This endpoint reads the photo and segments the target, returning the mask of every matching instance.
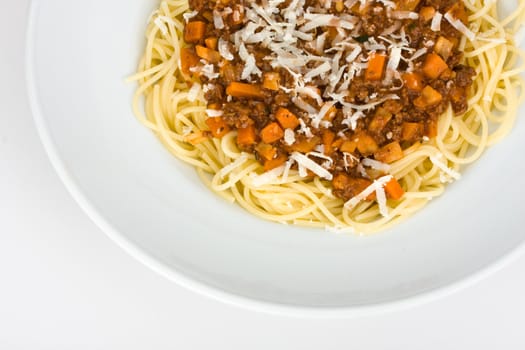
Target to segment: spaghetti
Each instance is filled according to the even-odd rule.
[[[137,73],[129,79],[139,83],[133,102],[133,109],[140,122],[153,131],[173,155],[196,168],[200,177],[212,190],[231,202],[236,202],[251,213],[267,220],[335,230],[368,233],[385,229],[400,222],[422,208],[432,199],[442,194],[447,183],[460,178],[460,168],[477,160],[486,148],[498,142],[509,133],[515,121],[518,107],[524,98],[525,85],[520,75],[525,71],[524,55],[517,46],[516,39],[522,34],[525,17],[525,1],[519,0],[516,11],[503,19],[499,18],[496,1],[466,0],[464,4],[470,14],[467,27],[452,18],[446,19],[464,33],[457,45],[463,53],[463,64],[475,69],[475,75],[468,96],[468,108],[458,117],[450,107],[437,120],[436,136],[413,143],[403,150],[403,157],[389,164],[389,175],[378,178],[358,196],[343,199],[334,195],[332,184],[321,176],[305,176],[304,169],[294,169],[290,160],[279,167],[265,170],[254,154],[239,149],[236,130],[227,132],[219,138],[209,137],[207,119],[219,111],[208,110],[203,85],[196,81],[189,83],[180,59],[186,45],[183,38],[186,21],[193,16],[187,0],[163,1],[148,22],[146,48]],[[385,193],[381,190],[392,177],[401,184],[404,194],[401,199],[381,198]],[[295,152],[289,158],[299,164],[305,155]],[[373,192],[378,196],[377,201],[361,200]],[[401,16],[411,16],[407,11],[399,11]]]

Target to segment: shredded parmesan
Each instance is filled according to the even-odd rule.
[[[165,23],[161,18],[162,17],[157,17],[154,21],[155,26],[157,26],[163,35],[167,35],[168,31],[167,27]]]
[[[293,130],[288,128],[289,129],[285,129],[284,134],[284,138],[285,144],[289,145],[293,145],[291,144],[295,143],[295,134]]]
[[[432,162],[435,165],[445,173],[455,180],[459,180],[461,178],[461,174],[454,170],[449,168],[447,165],[439,160],[442,156],[442,155],[438,156],[430,156],[429,158]]]
[[[210,109],[206,109],[206,113],[208,117],[221,117],[224,113],[223,111],[219,110]]]
[[[365,166],[370,167],[376,170],[382,171],[386,173],[388,173],[390,170],[390,165],[383,163],[373,159],[368,158],[364,158],[361,163]]]
[[[218,49],[221,56],[225,59],[229,61],[232,61],[234,58],[234,56],[230,51],[228,42],[226,41],[221,37],[218,41]]]
[[[252,179],[252,185],[255,187],[261,187],[261,186],[269,184],[275,181],[278,177],[282,175],[285,169],[285,165],[283,165],[256,176]]]
[[[201,85],[198,83],[194,83],[188,92],[188,94],[187,99],[191,102],[193,102],[197,99],[198,95],[201,90]]]
[[[242,153],[235,161],[227,165],[221,169],[218,173],[221,179],[222,179],[232,172],[232,171],[241,166],[248,160],[248,156],[244,153]]]
[[[465,25],[461,20],[454,18],[448,11],[444,16],[447,21],[456,29],[467,37],[470,41],[474,41],[476,36],[475,35],[469,28],[465,26]]]
[[[184,19],[186,23],[188,23],[190,19],[194,18],[198,13],[199,12],[195,10],[193,11],[184,13],[183,16]]]
[[[387,65],[387,69],[390,70],[397,70],[398,67],[401,60],[401,48],[397,47],[392,48],[392,49],[390,53],[390,57]]]
[[[431,24],[431,30],[436,32],[441,30],[441,23],[443,15],[439,12],[437,12],[433,18]]]
[[[384,186],[394,177],[391,175],[387,175],[373,181],[373,183],[360,193],[349,200],[344,204],[344,208],[350,209],[356,206],[360,202],[365,199],[370,195],[375,192],[383,193],[384,195]],[[385,203],[377,203],[381,206],[383,204],[383,210],[386,205],[386,199]]]
[[[331,181],[333,177],[331,173],[315,162],[306,156],[298,152],[293,152],[290,157],[292,159],[296,161],[300,166],[305,168],[311,171],[320,177]]]
[[[419,18],[419,14],[415,12],[407,11],[392,11],[391,13],[391,17],[395,19],[412,19],[414,20]]]

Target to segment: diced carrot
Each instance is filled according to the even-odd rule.
[[[389,198],[396,200],[398,200],[402,198],[405,192],[399,183],[395,178],[393,178],[388,182],[387,182],[384,188]]]
[[[333,41],[338,34],[338,32],[336,28],[332,26],[330,26],[326,32],[327,34],[327,41],[331,42],[332,41]]]
[[[357,142],[352,140],[347,140],[343,142],[339,148],[339,149],[341,152],[352,153],[356,150],[357,146]]]
[[[279,140],[284,136],[284,132],[282,128],[280,127],[278,123],[274,122],[272,122],[262,129],[260,133],[261,138],[263,142],[268,143],[268,144]]]
[[[334,190],[343,192],[345,197],[347,197],[343,199],[347,200],[358,195],[371,185],[372,181],[362,178],[355,178],[343,173],[337,173],[333,178],[332,182],[332,186]],[[376,198],[375,191],[366,198],[367,201],[371,201]]]
[[[268,160],[264,162],[264,170],[267,171],[271,170],[280,166],[284,164],[287,160],[288,159],[286,155],[281,155],[273,159]]]
[[[368,127],[368,131],[372,133],[378,133],[382,131],[386,126],[391,119],[392,117],[392,113],[391,113],[384,108],[382,107],[378,107]]]
[[[238,129],[237,142],[238,145],[247,146],[251,145],[255,143],[256,143],[256,130],[253,124],[250,125],[244,128],[240,128]]]
[[[190,70],[191,67],[196,67],[199,63],[199,58],[192,49],[188,48],[182,48],[181,51],[181,69],[183,73],[187,75],[191,75],[192,74]]]
[[[323,120],[330,121],[332,121],[334,119],[336,115],[338,110],[337,109],[335,106],[332,106],[328,111],[323,118]]]
[[[341,138],[337,138],[337,139],[333,141],[332,146],[331,144],[332,149],[339,149],[345,140]]]
[[[437,40],[434,46],[434,51],[438,54],[446,61],[452,54],[452,53],[454,46],[453,42],[449,40],[443,36],[440,36]]]
[[[420,1],[421,0],[400,0],[397,5],[397,10],[406,11],[413,11],[418,5]]]
[[[468,15],[464,5],[462,2],[459,1],[453,4],[447,12],[448,13],[454,18],[461,20],[464,24],[468,24]]]
[[[419,123],[405,122],[402,125],[402,140],[405,141],[414,141],[420,139],[423,135],[424,127],[423,129],[423,124]]]
[[[217,138],[220,138],[227,134],[230,130],[229,126],[226,123],[222,117],[210,117],[205,120],[205,122],[209,128],[213,136]]]
[[[227,87],[226,92],[227,94],[234,97],[255,98],[264,98],[265,95],[261,88],[257,85],[237,82],[233,82]]]
[[[436,12],[435,8],[430,6],[425,6],[427,7],[422,7],[419,13],[420,18],[425,22],[431,21]]]
[[[208,48],[212,50],[217,50],[217,47],[218,41],[217,37],[209,37],[205,39],[205,43]]]
[[[423,78],[420,73],[412,72],[410,73],[404,73],[402,76],[403,82],[404,80],[405,85],[409,90],[416,91],[421,91],[423,88]]]
[[[309,139],[305,137],[298,138],[298,139],[294,144],[290,146],[291,151],[301,152],[302,153],[306,153],[312,151],[316,146],[320,144],[321,140],[318,136],[315,136]]]
[[[190,43],[196,43],[200,41],[204,36],[206,29],[206,23],[202,21],[194,21],[187,23],[184,30],[184,38],[185,42]]]
[[[270,90],[277,91],[279,90],[280,86],[280,74],[277,72],[266,72],[265,74],[264,72],[263,83],[263,87]]]
[[[221,108],[222,104],[216,103],[208,103],[207,105],[207,109],[216,110],[221,110]]]
[[[440,79],[446,80],[450,80],[454,78],[456,73],[452,70],[452,69],[448,68],[440,75]]]
[[[381,80],[383,73],[387,56],[386,55],[374,53],[370,57],[368,64],[367,70],[365,72],[365,79],[367,80],[374,81]]]
[[[398,141],[396,141],[391,143],[384,146],[374,153],[374,158],[379,161],[385,163],[392,163],[404,157],[403,151]]]
[[[425,61],[422,67],[422,71],[427,77],[431,79],[435,79],[439,77],[448,67],[445,61],[438,55],[434,53],[429,53],[426,57]]]
[[[210,63],[217,63],[221,60],[221,56],[219,52],[200,45],[196,45],[195,47],[197,56],[209,62]]]
[[[330,155],[333,151],[332,145],[336,135],[335,134],[334,132],[328,129],[327,129],[323,131],[322,136],[322,140],[324,147],[324,152],[326,155]]]
[[[282,127],[282,128],[287,129],[295,129],[300,123],[298,118],[291,111],[286,108],[282,107],[280,107],[277,111],[275,115],[276,118]]]
[[[425,133],[427,137],[432,138],[437,137],[438,131],[438,124],[436,119],[430,119],[432,120],[428,120],[425,126]]]
[[[205,10],[201,12],[202,17],[208,21],[209,22],[213,22],[214,16],[213,17],[213,12],[209,10]]]
[[[343,12],[345,8],[343,0],[336,0],[335,3],[335,8],[337,12]]]
[[[379,148],[373,137],[365,133],[361,133],[356,141],[357,143],[357,148],[362,155],[369,155],[375,153]]]
[[[267,143],[259,143],[255,148],[257,152],[260,156],[266,160],[270,160],[274,158],[275,157],[277,153],[277,149],[271,145]]]
[[[438,91],[434,89],[429,85],[427,85],[422,91],[421,95],[413,101],[414,105],[418,108],[423,109],[433,106],[441,102],[442,100],[442,96]]]

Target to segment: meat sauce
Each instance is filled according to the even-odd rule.
[[[334,195],[345,200],[352,198],[369,186],[373,180],[386,174],[385,166],[402,158],[406,149],[436,136],[438,119],[450,107],[457,116],[464,114],[468,108],[468,92],[475,75],[474,69],[461,63],[463,54],[458,48],[464,34],[443,17],[447,14],[467,25],[467,12],[461,0],[344,1],[336,0],[258,0],[254,1],[232,0],[209,1],[190,0],[192,15],[186,24],[184,38],[187,44],[181,53],[181,68],[189,83],[198,79],[204,88],[209,114],[207,121],[210,137],[221,137],[232,130],[238,130],[237,143],[240,149],[254,154],[267,171],[284,165],[294,152],[304,154],[332,175],[323,177],[331,181]],[[398,200],[403,193],[387,191],[387,196]],[[289,30],[281,23],[295,23],[295,31]],[[307,168],[307,176],[320,176],[317,171]],[[293,163],[292,167],[297,169],[301,164]]]

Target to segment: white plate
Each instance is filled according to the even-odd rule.
[[[525,147],[525,123],[521,120],[508,138],[488,151],[479,162],[467,170],[460,181],[450,186],[444,195],[408,221],[392,230],[368,237],[348,236],[261,221],[234,205],[227,204],[202,185],[193,169],[169,155],[150,131],[136,121],[129,106],[135,85],[125,85],[124,78],[134,71],[144,43],[144,33],[147,17],[157,4],[155,0],[94,0],[88,1],[47,0],[32,2],[28,40],[27,69],[35,120],[48,153],[59,174],[73,195],[88,214],[107,234],[144,263],[171,279],[189,288],[224,301],[265,311],[315,315],[352,315],[410,305],[450,292],[485,275],[508,259],[525,238],[524,186],[525,162],[521,154]]]

